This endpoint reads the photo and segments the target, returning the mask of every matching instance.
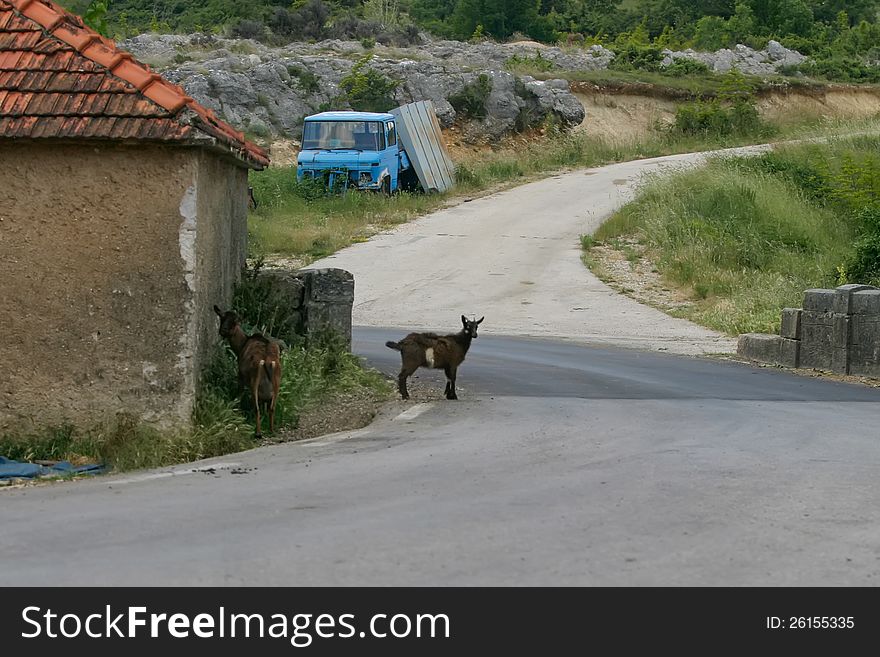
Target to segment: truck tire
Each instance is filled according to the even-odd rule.
[[[382,181],[381,186],[381,191],[382,195],[387,196],[391,196],[391,180],[390,176],[386,176],[384,180]]]

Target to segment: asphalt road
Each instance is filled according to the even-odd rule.
[[[443,379],[420,371],[419,401],[394,404],[368,429],[296,444],[274,446],[180,468],[0,492],[0,584],[281,585],[877,585],[880,581],[880,459],[877,448],[880,390],[712,360],[485,334],[478,338],[459,373],[461,402],[439,400]],[[398,355],[382,345],[401,330],[358,329],[355,349],[384,371],[395,371]]]

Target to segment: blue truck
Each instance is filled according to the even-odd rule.
[[[298,156],[297,178],[319,180],[331,190],[357,189],[378,191],[390,194],[402,189],[412,190],[420,187],[425,191],[445,191],[453,184],[454,168],[443,144],[439,125],[430,100],[401,106],[386,113],[343,111],[322,112],[305,118],[301,151]]]

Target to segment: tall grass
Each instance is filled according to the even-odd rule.
[[[378,231],[401,223],[438,207],[440,201],[436,196],[403,193],[388,197],[376,193],[349,191],[343,194],[316,194],[313,187],[296,182],[296,166],[271,168],[251,175],[251,183],[260,206],[249,218],[249,247],[253,254],[274,253],[298,256],[305,264],[331,254],[348,245],[365,240]]]
[[[793,146],[760,157],[713,161],[706,168],[648,181],[635,201],[624,207],[597,231],[594,239],[607,240],[626,235],[644,243],[661,274],[675,284],[689,290],[696,303],[686,315],[700,323],[732,335],[752,331],[775,332],[779,327],[781,308],[800,305],[804,289],[838,285],[872,216],[863,209],[874,202],[870,197],[873,180],[880,180],[877,155],[880,138],[859,137],[820,145]]]

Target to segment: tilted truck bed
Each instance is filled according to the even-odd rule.
[[[389,111],[396,117],[398,136],[425,192],[444,192],[454,184],[454,165],[446,150],[442,137],[440,126],[432,102],[428,100],[411,103]]]

